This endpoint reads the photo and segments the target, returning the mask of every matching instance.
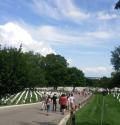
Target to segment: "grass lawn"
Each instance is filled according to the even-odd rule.
[[[83,108],[78,111],[77,110],[76,117],[76,125],[120,125],[120,104],[117,99],[112,96],[113,95],[108,95],[104,96],[100,94],[95,94],[97,95],[94,95],[87,105]],[[104,120],[101,120],[102,119]]]

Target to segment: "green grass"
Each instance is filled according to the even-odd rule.
[[[30,103],[30,90],[28,93],[27,100],[26,98],[25,103]]]
[[[18,103],[19,104],[24,104],[24,102],[23,101],[27,92],[26,90],[25,92]]]
[[[37,93],[36,93],[38,97],[38,100],[36,100],[36,95],[35,97],[34,91],[33,91],[28,91],[28,94],[26,99],[25,101],[25,97],[27,92],[26,90],[25,92],[22,96],[18,103],[19,106],[19,104],[23,104],[34,103],[42,101],[41,100],[41,96]],[[5,102],[0,100],[0,106],[14,105],[15,105],[17,101],[23,92],[24,91],[20,92],[20,93],[14,101],[12,103],[11,101],[16,95],[17,94],[10,96],[10,97],[6,103],[3,103]],[[32,98],[30,95],[31,92],[32,92]],[[30,98],[31,98],[31,102],[30,103]]]
[[[36,93],[38,96],[38,102],[42,100],[41,96],[37,93]]]
[[[115,125],[120,125],[120,104],[116,98],[115,98],[111,95],[104,96],[99,94],[95,94],[97,95],[94,95],[87,105],[78,111],[77,110],[76,117],[76,125]],[[101,120],[102,106],[104,104],[103,111],[103,120],[102,124],[101,124]],[[104,99],[104,103],[103,102]]]
[[[22,92],[17,96],[17,98],[11,103],[12,105],[16,104],[16,103],[20,96]]]
[[[36,101],[36,97],[34,93],[33,92],[32,90],[32,94],[31,103],[35,103]]]

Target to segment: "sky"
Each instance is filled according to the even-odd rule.
[[[31,51],[38,52],[45,56],[50,53],[60,54],[66,58],[68,62],[70,67],[76,67],[84,72],[85,76],[90,77],[101,77],[105,76],[109,77],[113,71],[113,67],[110,62],[111,56],[111,51],[114,51],[115,47],[120,46],[120,11],[114,9],[115,4],[118,0],[0,0],[0,44],[3,46],[11,46],[19,48],[19,47],[22,42],[23,51]]]

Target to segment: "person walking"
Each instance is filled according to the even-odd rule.
[[[49,114],[51,107],[52,100],[50,96],[49,94],[46,100],[47,111],[47,115],[49,115]]]
[[[59,102],[61,106],[62,114],[64,115],[66,110],[67,102],[67,96],[64,94],[62,94],[59,100]]]
[[[53,110],[51,111],[56,111],[57,103],[57,95],[55,93],[52,98],[53,106]]]
[[[71,110],[75,105],[75,98],[72,93],[70,97],[69,96],[70,106]]]
[[[42,97],[42,110],[46,110],[46,104],[47,94],[45,92]]]
[[[71,109],[70,108],[70,95],[68,95],[67,98],[67,110]]]
[[[60,110],[60,112],[62,112],[61,101],[60,103],[62,95],[62,93],[59,98]]]

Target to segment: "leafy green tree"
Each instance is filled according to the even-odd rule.
[[[116,87],[120,87],[120,72],[114,72],[114,74],[112,76],[110,86],[111,88]]]
[[[97,87],[101,87],[101,78],[89,77],[87,78],[86,79],[86,86]]]
[[[46,84],[49,86],[54,86],[54,88],[57,88],[57,86],[60,86],[65,84],[65,78],[67,69],[67,65],[68,65],[66,60],[63,56],[59,55],[51,54],[49,54],[45,57],[44,62],[44,68],[46,72],[46,79],[48,83]]]
[[[116,71],[120,71],[120,46],[118,46],[118,48],[117,46],[113,52],[112,50],[112,55],[111,62],[113,66]]]
[[[86,79],[86,86],[92,87],[93,85],[94,87],[94,83],[93,79],[87,78]]]
[[[30,51],[31,52],[26,52],[24,55],[26,59],[27,67],[28,71],[27,76],[28,80],[27,85],[29,88],[39,87],[41,86],[45,86],[45,74],[44,69],[43,69],[41,64],[43,57],[39,54],[38,53],[34,54],[34,52]]]
[[[112,55],[111,62],[115,70],[116,71],[112,73],[111,76],[111,80],[110,87],[120,87],[120,46],[118,46],[118,48],[117,46],[113,52],[112,50]]]
[[[110,81],[111,79],[104,76],[104,78],[103,76],[100,80],[99,87],[108,88],[110,87]]]
[[[116,3],[115,8],[116,9],[120,9],[120,0]]]
[[[3,47],[5,48],[0,48],[0,95],[1,97],[9,94],[13,94],[18,92],[25,88],[26,86],[27,79],[26,74],[27,74],[26,65],[25,59],[21,50],[22,50],[22,47],[18,48],[20,49],[13,48],[9,48]]]
[[[94,78],[90,79],[91,78],[86,78],[86,85],[89,86],[96,87],[109,88],[111,82],[111,78],[108,78],[105,76],[101,78],[96,78],[98,79]]]
[[[52,86],[55,88],[59,87],[57,86],[62,86],[73,85],[74,87],[79,86],[84,86],[85,80],[84,73],[76,68],[75,67],[69,68],[66,59],[62,56],[61,55],[49,54],[45,57],[44,57],[38,53],[35,53],[31,51],[26,53],[22,52],[22,47],[21,45],[19,49],[15,48],[4,47],[4,48],[0,46],[0,100],[3,96],[7,96],[13,94],[14,94],[22,90],[27,87],[33,89],[36,87],[48,86]]]
[[[85,77],[83,72],[75,67],[70,67],[72,68],[68,68],[67,71],[67,78],[66,82],[68,86],[73,86],[75,88],[77,86],[84,86],[85,84]]]

